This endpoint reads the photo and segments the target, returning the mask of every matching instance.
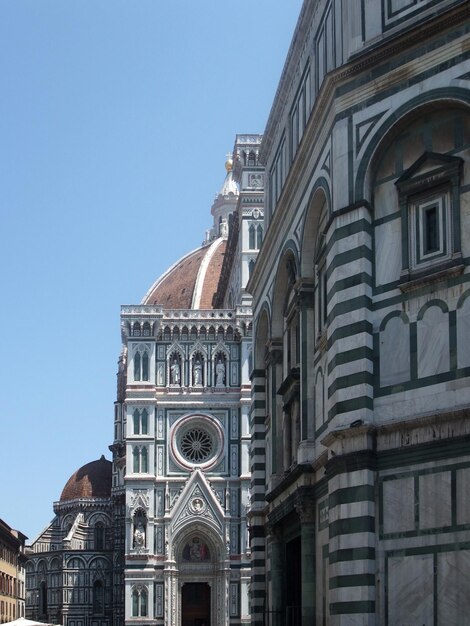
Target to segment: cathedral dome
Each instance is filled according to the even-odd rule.
[[[159,305],[167,309],[198,309],[205,310],[214,308],[213,302],[219,282],[227,240],[219,238],[214,241],[184,256],[168,270],[155,282],[142,300],[143,305]]]
[[[61,494],[60,501],[63,502],[79,498],[109,498],[111,494],[112,472],[112,463],[102,456],[100,459],[86,464],[74,473],[67,482]]]

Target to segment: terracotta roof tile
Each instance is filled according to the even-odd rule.
[[[112,463],[102,456],[99,460],[88,463],[75,472],[67,482],[62,492],[60,502],[71,500],[78,498],[91,498],[95,497],[102,498],[108,498],[111,494],[112,470]]]
[[[185,256],[171,268],[157,281],[143,300],[143,304],[150,304],[159,305],[166,309],[191,309],[194,297],[194,292],[199,272],[205,258],[214,242]],[[217,290],[226,246],[226,242],[222,240],[211,257],[207,267],[202,286],[199,309],[212,309],[214,296]]]

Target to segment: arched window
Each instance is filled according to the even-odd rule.
[[[142,590],[140,597],[140,615],[144,617],[148,615],[147,606],[147,594],[146,590]]]
[[[139,322],[135,322],[133,326],[133,333],[132,333],[134,337],[138,337],[141,336],[141,327]]]
[[[47,617],[48,612],[47,593],[47,585],[45,581],[43,581],[40,586],[39,593],[39,617]]]
[[[256,245],[257,249],[260,249],[262,244],[263,236],[263,229],[261,225],[259,225],[257,226],[256,235],[256,240],[257,238]]]
[[[138,348],[134,355],[134,381],[142,381],[149,382],[149,356],[147,350],[143,349],[143,347]]]
[[[95,550],[103,550],[104,548],[104,526],[102,522],[98,522],[95,524],[94,531],[94,544]]]
[[[255,166],[256,164],[256,155],[254,151],[250,151],[248,155],[248,161],[247,165],[250,166]]]
[[[144,352],[142,356],[142,380],[144,381],[148,381],[149,379],[149,360],[148,353]]]
[[[249,277],[251,277],[254,267],[255,263],[254,260],[250,260],[248,265]]]
[[[140,598],[139,594],[137,590],[132,591],[132,616],[135,617],[139,616],[139,612]]]
[[[133,473],[148,473],[148,449],[144,446],[140,447],[136,445],[133,449]]]
[[[140,413],[138,409],[136,409],[133,414],[133,434],[140,434]]]
[[[141,448],[141,468],[140,468],[142,473],[148,473],[148,452],[146,447]]]
[[[249,228],[249,249],[254,249],[256,248],[255,233],[255,227],[252,223]]]
[[[144,434],[148,434],[148,413],[146,409],[142,409],[141,420],[141,433]]]
[[[132,593],[132,617],[147,617],[148,613],[148,594],[145,588],[139,589],[134,589]]]
[[[140,469],[140,456],[139,449],[138,447],[134,447],[133,452],[133,472],[135,473],[139,473]]]
[[[134,356],[134,380],[136,381],[140,381],[141,379],[141,357],[140,352],[137,351]]]
[[[143,325],[143,336],[145,337],[149,337],[151,334],[151,328],[149,322],[145,322]]]
[[[93,587],[93,614],[97,615],[98,614],[103,614],[104,610],[104,587],[102,582],[99,580],[94,582]]]

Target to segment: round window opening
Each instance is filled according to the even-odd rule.
[[[180,446],[182,454],[186,460],[196,463],[200,463],[205,461],[211,457],[214,448],[212,439],[208,432],[204,429],[199,427],[189,429],[182,437]]]
[[[186,469],[192,469],[195,465],[207,470],[215,467],[222,457],[224,449],[224,433],[220,422],[211,416],[202,414],[195,414],[182,417],[173,425],[171,433],[171,453],[175,462]]]

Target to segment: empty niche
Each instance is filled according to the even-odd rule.
[[[469,348],[470,342],[470,291],[466,291],[462,296],[459,301],[457,308],[457,368],[470,367],[470,352]]]
[[[449,370],[449,325],[447,309],[445,303],[438,301],[433,301],[422,308],[418,316],[417,329],[418,357],[418,377],[421,378],[438,374]]]
[[[383,320],[380,330],[380,387],[400,384],[410,380],[410,336],[408,319],[404,313],[392,313]]]

